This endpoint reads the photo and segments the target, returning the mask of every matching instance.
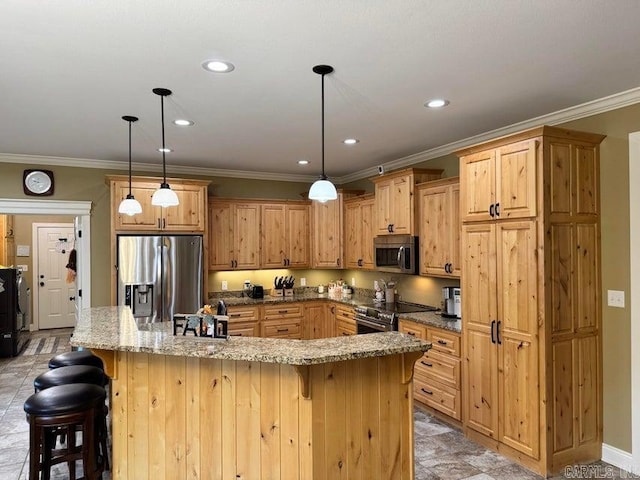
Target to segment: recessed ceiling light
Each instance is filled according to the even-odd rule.
[[[353,138],[348,138],[344,140],[343,139],[343,143],[347,145],[353,145],[360,142],[358,141],[360,140]]]
[[[309,163],[309,161],[307,160],[299,160],[296,162],[300,165],[308,165]]]
[[[190,126],[194,125],[194,122],[189,120],[183,119],[177,119],[173,121],[174,124],[178,126]]]
[[[218,60],[206,60],[202,65],[204,69],[212,72],[219,73],[227,73],[233,71],[235,67],[232,63]]]
[[[160,152],[169,153],[173,151],[172,149],[168,148],[158,148],[157,150]]]
[[[433,108],[440,108],[446,106],[450,103],[448,100],[444,99],[433,99],[424,104],[426,107]]]

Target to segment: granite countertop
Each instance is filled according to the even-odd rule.
[[[329,296],[327,293],[319,294],[311,289],[307,288],[298,290],[293,296],[287,297],[279,297],[266,295],[261,299],[255,299],[248,297],[242,297],[234,293],[215,295],[210,295],[209,302],[214,305],[219,300],[223,300],[227,306],[248,305],[263,305],[283,303],[289,303],[324,300],[340,303],[351,306],[362,306],[375,307],[376,303],[371,295],[357,293],[349,296]],[[398,317],[404,320],[408,320],[425,325],[439,328],[457,333],[461,333],[461,319],[447,319],[442,317],[439,311],[431,311],[429,312],[419,312],[402,314]]]
[[[310,340],[279,339],[250,337],[232,337],[227,340],[192,336],[172,335],[172,322],[162,322],[138,326],[128,307],[97,307],[82,310],[78,323],[71,338],[71,345],[89,348],[119,351],[142,352],[176,356],[195,357],[301,365],[317,364],[371,357],[426,351],[430,348],[431,344],[407,335],[396,332],[389,332]]]

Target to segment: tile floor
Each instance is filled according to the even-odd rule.
[[[37,375],[47,370],[48,361],[54,354],[69,350],[69,328],[35,333],[22,355],[11,359],[0,358],[0,480],[23,480],[28,478],[28,428],[22,404],[33,391],[32,381]],[[511,480],[515,479],[530,480],[542,478],[507,459],[465,438],[460,431],[449,426],[416,407],[415,414],[415,480]],[[579,476],[576,472],[554,478],[637,478],[602,461],[588,466]],[[55,465],[51,480],[68,479],[66,465]],[[110,480],[110,473],[104,473],[103,480]]]

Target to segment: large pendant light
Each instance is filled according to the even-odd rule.
[[[164,119],[164,97],[168,96],[172,94],[171,90],[163,88],[153,88],[153,93],[160,96],[161,102],[162,137],[162,146],[163,180],[160,186],[160,188],[155,191],[152,197],[152,205],[163,207],[177,206],[179,204],[179,200],[175,192],[170,187],[166,180],[166,161],[165,157],[166,153]]]
[[[138,121],[138,117],[132,116],[123,116],[122,119],[128,123],[129,139],[129,162],[128,166],[129,180],[129,192],[125,199],[122,200],[117,211],[121,214],[124,214],[130,216],[141,213],[142,209],[141,205],[134,197],[131,190],[132,178],[132,161],[131,157],[132,145],[131,141],[132,137],[132,123]]]
[[[325,153],[325,132],[324,109],[324,76],[334,71],[333,67],[326,65],[318,65],[313,67],[313,72],[320,75],[322,79],[321,95],[322,111],[322,125],[321,129],[322,135],[322,173],[320,178],[312,184],[308,195],[309,199],[324,203],[328,201],[337,199],[337,192],[335,186],[326,178],[324,161]]]

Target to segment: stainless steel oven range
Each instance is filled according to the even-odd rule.
[[[392,304],[384,303],[376,304],[373,306],[359,306],[355,307],[355,317],[358,334],[374,333],[398,330],[398,318],[400,314],[407,313],[432,311],[436,311],[437,308],[429,306],[405,302],[390,303]]]

